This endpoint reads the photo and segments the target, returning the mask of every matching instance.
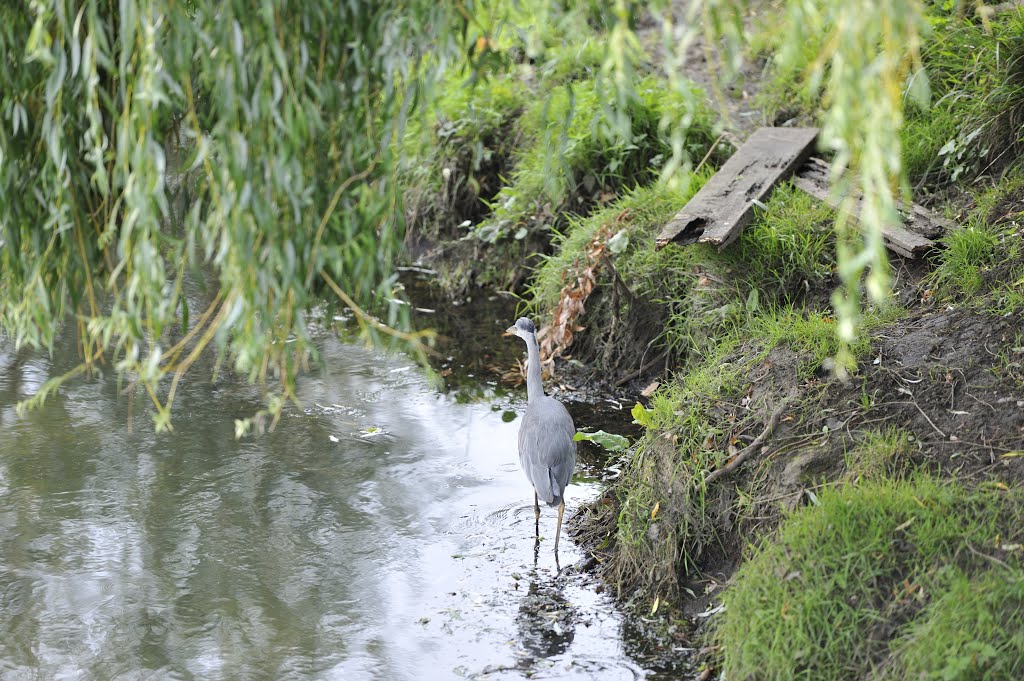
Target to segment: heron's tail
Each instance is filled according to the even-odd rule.
[[[545,498],[545,502],[550,506],[558,506],[562,501],[563,490],[559,482],[556,477],[555,472],[551,467],[547,470],[550,486],[550,498]]]

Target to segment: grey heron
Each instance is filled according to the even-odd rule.
[[[539,540],[540,499],[550,506],[558,506],[558,521],[554,546],[556,559],[565,505],[564,492],[574,472],[576,461],[575,427],[571,416],[565,406],[557,400],[544,394],[542,382],[540,356],[535,325],[529,318],[520,318],[505,333],[521,337],[527,345],[527,368],[526,372],[528,403],[519,430],[518,443],[521,466],[535,490],[535,533]]]

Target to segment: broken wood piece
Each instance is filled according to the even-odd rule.
[[[656,248],[660,249],[669,243],[690,244],[698,241],[713,244],[720,250],[732,242],[752,219],[754,207],[760,204],[777,184],[792,175],[812,151],[818,132],[817,128],[760,128],[749,137],[732,156],[663,229],[656,239]]]
[[[889,225],[883,227],[883,239],[887,248],[904,257],[915,258],[933,249],[936,245],[933,240],[952,228],[951,224],[920,205],[897,202],[897,208],[903,220],[903,225]],[[841,200],[829,190],[829,166],[825,161],[811,157],[799,170],[793,180],[793,184],[808,194],[837,208]],[[859,215],[861,199],[858,197],[853,215]]]

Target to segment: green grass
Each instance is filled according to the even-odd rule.
[[[833,357],[839,349],[839,342],[833,317],[829,312],[810,312],[787,307],[766,311],[751,318],[747,327],[752,337],[763,339],[765,346],[762,356],[775,347],[783,344],[801,355],[797,376],[806,380]],[[863,357],[870,346],[869,331],[874,326],[873,319],[867,318],[853,351],[855,357]],[[855,367],[846,367],[849,371]]]
[[[786,292],[796,291],[830,280],[835,262],[833,228],[834,212],[823,202],[817,200],[786,182],[772,192],[765,211],[760,212],[751,226],[744,230],[731,253],[735,262],[743,263],[749,285]],[[793,302],[794,297],[779,302]]]
[[[955,117],[935,110],[922,111],[915,109],[907,110],[904,126],[901,132],[902,162],[908,177],[912,183],[936,183],[941,179],[947,177],[949,172],[940,151],[958,133],[958,126]]]
[[[777,7],[770,8],[762,14],[751,36],[748,49],[752,58],[762,58],[767,60],[761,89],[755,98],[754,104],[762,110],[768,122],[801,114],[815,118],[821,112],[821,84],[810,82],[808,76],[822,49],[825,31],[809,31],[806,40],[797,42],[786,39],[800,27],[794,14]]]
[[[689,575],[699,571],[702,558],[722,540],[731,521],[717,500],[720,488],[712,489],[704,482],[708,472],[720,468],[729,456],[729,434],[748,430],[747,419],[759,427],[764,416],[759,409],[737,412],[729,406],[739,402],[747,392],[755,368],[776,348],[784,345],[799,353],[798,377],[806,380],[827,363],[839,348],[834,325],[827,314],[787,308],[757,310],[714,338],[701,355],[692,357],[667,385],[653,395],[647,413],[647,434],[642,438],[617,490],[620,507],[616,534],[617,546],[613,577],[627,584],[639,580],[647,587],[662,592],[672,592],[679,572]],[[862,358],[871,347],[866,333],[888,319],[875,313],[865,322],[865,335],[854,349]],[[651,515],[656,505],[661,515]]]
[[[1024,172],[1016,170],[1001,180],[996,186],[983,189],[975,195],[976,205],[966,220],[966,224],[945,236],[943,249],[936,255],[936,266],[928,283],[939,298],[967,304],[996,314],[1009,315],[1024,310],[1024,189]]]
[[[1024,140],[1020,132],[1024,109],[1024,11],[1016,10],[996,13],[987,24],[951,13],[939,3],[931,3],[927,9],[932,29],[922,51],[931,103],[921,107],[912,96],[906,97],[905,123],[901,131],[902,163],[913,186],[938,187],[963,177],[970,178],[999,171],[1004,166],[1017,160]],[[750,39],[750,53],[767,60],[762,88],[755,99],[768,121],[801,115],[814,121],[820,117],[823,80],[815,83],[810,78],[832,26],[802,26],[795,23],[794,13],[770,8]],[[796,30],[807,39],[797,42],[786,39]]]
[[[642,574],[647,587],[671,590],[679,571],[696,571],[703,554],[721,538],[720,516],[709,509],[704,475],[722,464],[728,447],[724,434],[740,425],[723,418],[719,405],[740,400],[754,367],[779,345],[790,347],[801,356],[797,371],[804,380],[826,365],[839,348],[835,328],[828,310],[800,307],[807,290],[829,285],[832,276],[831,213],[787,183],[774,192],[768,204],[734,245],[722,253],[703,244],[654,250],[654,236],[709,176],[703,172],[682,189],[659,184],[636,188],[603,210],[572,220],[556,241],[556,251],[535,272],[528,299],[543,317],[555,306],[565,283],[589,265],[583,254],[598,234],[608,238],[624,230],[629,245],[612,257],[616,276],[636,299],[652,304],[661,312],[652,327],[661,330],[661,346],[675,350],[683,359],[673,380],[651,398],[648,434],[641,440],[618,489],[617,551],[611,579],[629,583]],[[600,301],[588,305],[584,326],[611,329],[610,313]],[[882,321],[882,315],[870,314],[862,341],[855,349],[862,357],[868,350],[868,331]],[[605,267],[600,281],[606,290],[612,285],[610,268]]]
[[[873,669],[901,669],[901,674],[883,674],[881,678],[1017,678],[1024,638],[1024,622],[1019,605],[1020,583],[1024,575],[1014,555],[995,593],[1011,597],[1009,608],[991,610],[988,598],[961,609],[962,595],[995,584],[990,574],[995,562],[974,553],[993,552],[999,544],[1020,540],[1020,495],[993,491],[969,491],[957,485],[922,479],[909,483],[882,481],[822,490],[818,505],[796,511],[783,523],[775,541],[763,544],[736,574],[722,601],[727,606],[716,633],[724,652],[725,673],[733,679],[828,681],[832,679],[872,678]],[[948,676],[941,674],[957,657],[965,667]],[[1007,658],[973,654],[991,650],[1010,654]]]
[[[712,348],[720,337],[742,327],[751,314],[766,310],[791,308],[803,301],[807,291],[828,286],[832,279],[834,241],[830,210],[787,183],[775,190],[766,207],[733,245],[722,254],[703,244],[654,250],[654,238],[664,225],[706,181],[709,173],[703,172],[681,186],[653,185],[635,188],[613,204],[589,216],[570,220],[563,233],[555,238],[555,251],[535,272],[527,298],[532,309],[544,318],[556,306],[563,286],[586,266],[585,249],[597,233],[612,226],[611,234],[625,230],[629,246],[613,258],[616,274],[637,299],[650,302],[660,310],[654,323],[662,332],[660,345],[681,354],[701,354]],[[588,315],[587,324],[607,325],[607,310],[597,306]],[[828,316],[820,315],[818,339]],[[601,282],[608,286],[609,272]]]
[[[706,352],[687,363],[670,384],[655,394],[651,401],[651,430],[679,434],[684,438],[675,440],[682,456],[686,459],[694,449],[702,447],[708,436],[721,431],[708,417],[710,410],[720,399],[742,393],[752,368],[766,359],[774,348],[782,346],[792,349],[801,357],[797,377],[807,379],[825,365],[838,348],[835,324],[827,313],[785,307],[756,311],[724,333],[717,336]],[[871,347],[869,332],[892,319],[892,315],[873,313],[865,320],[864,333],[854,348],[857,358],[865,358]]]
[[[543,87],[547,89],[578,80],[590,80],[598,73],[607,53],[607,47],[603,39],[595,37],[576,42],[570,42],[552,47],[545,52],[544,61],[537,67]]]
[[[569,83],[538,99],[522,116],[519,127],[526,145],[518,154],[508,185],[494,198],[492,217],[476,231],[480,238],[492,242],[506,236],[524,238],[529,230],[557,227],[564,212],[586,212],[606,194],[613,194],[626,185],[646,184],[657,176],[672,156],[673,145],[678,143],[688,159],[701,158],[712,142],[713,118],[703,104],[703,98],[694,86],[680,93],[658,77],[646,76],[635,85],[636,97],[631,101],[628,112],[632,128],[628,140],[612,133],[599,81],[593,78]]]
[[[935,285],[948,292],[969,296],[980,290],[984,283],[982,271],[994,263],[999,238],[986,224],[973,224],[968,226],[954,230],[944,238],[944,249],[939,257],[939,264],[934,273]]]
[[[848,476],[855,480],[880,480],[900,477],[909,467],[908,457],[913,451],[917,442],[912,434],[901,428],[890,426],[883,429],[870,430],[856,434],[855,443],[846,454],[845,461]]]
[[[922,56],[929,79],[932,106],[924,108],[910,105],[902,134],[904,164],[913,183],[937,187],[962,178],[972,179],[980,175],[992,175],[1015,163],[1024,141],[1019,130],[1024,115],[1024,11],[1018,10],[997,13],[987,24],[954,16],[933,16],[933,37],[926,43]]]
[[[621,585],[640,582],[647,589],[664,594],[674,592],[679,573],[690,574],[698,571],[703,554],[715,546],[719,537],[718,517],[708,511],[703,475],[712,462],[722,457],[721,446],[724,425],[712,418],[711,409],[719,400],[736,397],[741,387],[742,364],[731,361],[740,337],[733,335],[720,339],[715,351],[706,361],[677,377],[666,388],[655,393],[650,405],[648,433],[641,439],[617,489],[619,511],[616,527],[616,549],[611,577]]]
[[[735,243],[721,253],[703,244],[654,251],[653,244],[634,253],[620,268],[624,281],[635,284],[638,295],[663,302],[668,311],[665,327],[665,344],[678,351],[701,351],[711,339],[743,327],[752,314],[775,309],[790,308],[803,302],[808,291],[829,285],[832,279],[834,237],[829,209],[786,182],[772,193],[767,206],[743,232]]]
[[[602,230],[610,230],[613,235],[624,229],[628,244],[624,252],[616,257],[616,267],[624,279],[641,287],[638,292],[642,294],[648,291],[646,282],[657,275],[661,265],[657,262],[640,264],[638,254],[654,255],[652,243],[654,234],[695,194],[708,176],[704,173],[683,186],[656,183],[634,187],[608,206],[585,217],[578,216],[570,218],[563,232],[556,234],[554,241],[555,252],[535,271],[527,296],[533,309],[542,313],[550,312],[555,306],[566,280],[588,264],[585,253],[587,247]]]
[[[896,672],[903,678],[942,681],[958,679],[990,681],[1024,679],[1024,573],[1018,568],[1005,569],[999,566],[970,576],[956,569],[942,579],[943,589],[905,631],[903,638],[897,645]]]
[[[409,225],[410,229],[429,232],[444,231],[464,219],[477,217],[486,211],[485,203],[501,188],[500,173],[512,157],[515,141],[514,124],[528,100],[528,89],[510,72],[471,84],[467,82],[463,73],[451,72],[441,87],[443,92],[426,112],[412,121],[399,146],[400,157],[399,172],[406,189],[407,207],[417,218]]]

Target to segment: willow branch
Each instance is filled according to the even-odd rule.
[[[166,352],[165,356],[166,360],[166,368],[173,364],[184,347],[203,327],[209,317],[221,301],[222,291],[218,291],[214,299],[201,316],[197,322],[188,333]]]
[[[343,303],[352,310],[360,325],[365,328],[369,326],[380,332],[413,344],[421,351],[434,355],[439,354],[428,346],[424,345],[421,338],[433,336],[431,332],[425,331],[410,333],[400,331],[384,324],[367,313],[349,296],[344,292],[326,271],[321,270],[320,275]]]
[[[310,258],[305,283],[307,289],[311,284],[315,266],[315,254],[327,225],[329,218],[333,213],[341,196],[347,188],[355,182],[367,178],[377,165],[379,160],[374,159],[367,168],[360,172],[347,178],[336,190],[321,220],[310,250]]]

